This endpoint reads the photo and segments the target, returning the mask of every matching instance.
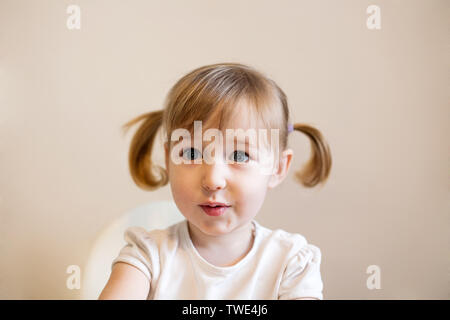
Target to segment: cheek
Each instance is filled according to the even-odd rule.
[[[188,173],[181,169],[171,165],[170,169],[169,182],[172,193],[173,198],[180,211],[184,212],[189,205],[196,197],[192,194],[194,189],[195,188],[186,188],[187,184],[192,180]]]
[[[267,192],[268,176],[256,175],[258,176],[243,177],[236,182],[235,186],[236,190],[239,195],[239,207],[244,211],[250,212],[251,211],[258,211],[264,201]]]

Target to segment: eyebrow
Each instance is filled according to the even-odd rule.
[[[251,142],[244,140],[246,141],[239,141],[239,142],[244,144],[247,145],[253,146],[256,147],[256,144],[254,144],[250,141]],[[235,138],[234,142],[237,142]]]
[[[236,143],[243,143],[244,145],[251,146],[257,148],[257,144],[255,144],[250,141],[250,142],[246,140],[245,141],[239,140],[239,142],[237,141],[237,137],[235,135],[233,143],[234,142]],[[186,139],[180,139],[182,140],[174,141],[170,141],[173,142],[173,146],[174,146],[181,142],[185,140]],[[178,138],[189,138],[189,136],[185,135],[183,135]],[[191,141],[193,140],[192,138]],[[226,144],[225,142],[224,144]]]

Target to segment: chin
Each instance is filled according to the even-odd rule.
[[[214,222],[202,222],[199,227],[200,230],[204,233],[211,236],[217,236],[226,234],[230,232],[230,229],[225,225],[227,225],[226,221],[216,221]]]

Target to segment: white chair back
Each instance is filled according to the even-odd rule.
[[[120,250],[126,243],[124,239],[124,232],[128,227],[135,226],[140,226],[147,230],[160,229],[164,229],[171,225],[184,220],[184,216],[181,214],[173,201],[157,201],[136,208],[128,212],[110,224],[99,233],[95,240],[85,267],[81,271],[81,278],[82,282],[81,291],[81,299],[86,300],[93,300],[97,299],[107,282],[111,272],[111,263],[118,255]]]

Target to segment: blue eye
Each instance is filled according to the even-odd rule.
[[[233,161],[240,162],[244,162],[244,163],[249,161],[249,155],[245,152],[236,150],[236,151],[233,152]],[[246,157],[247,159],[244,158]],[[237,158],[236,156],[237,154]]]
[[[182,150],[183,155],[183,159],[184,158],[186,159],[184,156],[187,155],[188,157],[187,159],[189,160],[196,160],[193,158],[196,151],[198,153],[201,155],[198,151],[197,149],[193,148],[187,148]]]

